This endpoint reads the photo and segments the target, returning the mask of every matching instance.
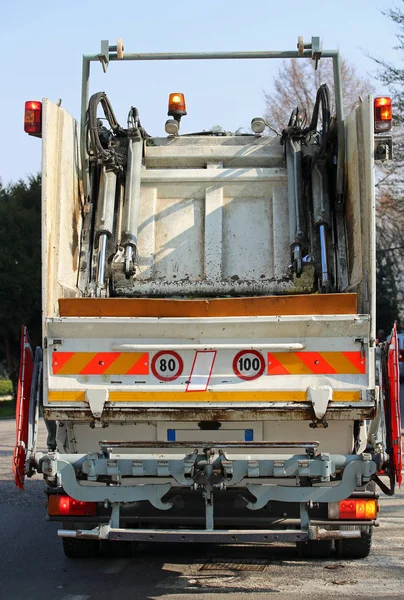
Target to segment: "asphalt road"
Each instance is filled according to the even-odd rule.
[[[93,560],[70,560],[64,557],[60,541],[56,536],[58,524],[45,522],[44,485],[39,476],[27,481],[25,493],[18,491],[14,486],[12,478],[11,455],[14,442],[14,420],[3,420],[0,426],[0,600],[11,600],[144,600],[188,600],[198,597],[208,600],[239,600],[275,597],[280,600],[347,598],[372,599],[404,598],[404,491],[399,491],[394,498],[381,497],[380,527],[375,529],[373,548],[369,558],[358,561],[341,561],[334,557],[329,560],[313,561],[298,558],[296,550],[293,546],[270,547],[214,547],[207,545],[141,545],[134,557],[127,559],[114,559],[103,557]],[[45,433],[41,424],[38,450],[44,447]],[[400,395],[404,401],[404,385]]]

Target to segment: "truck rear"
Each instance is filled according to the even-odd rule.
[[[17,485],[23,486],[24,473],[42,472],[46,483],[49,519],[63,522],[59,533],[67,556],[89,556],[104,547],[127,553],[137,541],[244,543],[294,542],[304,556],[328,556],[334,543],[340,557],[367,557],[378,510],[376,484],[393,494],[395,480],[401,481],[401,436],[399,432],[398,363],[395,336],[375,364],[375,214],[374,161],[391,157],[391,102],[367,97],[344,119],[338,51],[321,51],[317,37],[308,46],[299,41],[297,51],[160,55],[123,54],[123,46],[102,42],[100,55],[84,56],[81,125],[62,108],[45,99],[27,118],[39,128],[43,141],[43,348],[34,356],[24,340],[15,467]],[[143,128],[136,107],[130,107],[126,128],[120,126],[104,91],[89,97],[90,63],[100,61],[104,69],[118,61],[289,58],[304,60],[333,60],[335,99],[324,83],[318,91],[313,116],[297,108],[279,136],[270,136],[263,118],[253,118],[249,135],[210,131],[180,135],[181,120],[186,116],[185,98],[179,93],[170,94],[166,137],[153,137]],[[49,433],[47,454],[35,451],[35,412],[42,387],[43,411]],[[382,471],[391,478],[389,485],[378,477]]]

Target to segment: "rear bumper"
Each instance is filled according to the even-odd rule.
[[[255,543],[302,542],[310,540],[349,539],[361,537],[361,528],[355,523],[356,528],[330,530],[315,526],[310,526],[308,530],[299,529],[285,530],[199,530],[183,530],[177,531],[171,530],[111,528],[107,525],[102,525],[93,529],[64,529],[58,530],[58,537],[83,539],[148,542],[210,543],[233,544]],[[367,527],[372,526],[375,522],[368,522]]]
[[[276,403],[266,406],[230,408],[220,406],[214,407],[204,406],[202,414],[200,408],[194,408],[138,407],[105,407],[102,414],[102,423],[142,421],[174,421],[199,422],[203,414],[203,420],[210,421],[313,421],[313,408],[311,402],[294,402],[287,406]],[[327,421],[370,420],[374,418],[376,413],[375,404],[362,402],[344,403],[332,402],[327,409]],[[82,407],[69,407],[52,405],[43,407],[44,419],[51,421],[61,421],[93,423],[95,419],[90,409]]]

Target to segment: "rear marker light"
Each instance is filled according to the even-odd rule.
[[[372,520],[376,519],[378,510],[377,500],[373,499],[358,499],[350,498],[339,502],[329,503],[328,508],[328,517],[333,520],[337,519],[348,520]]]
[[[92,516],[96,515],[97,505],[95,502],[85,502],[74,499],[66,495],[50,495],[48,498],[48,514],[51,516]]]
[[[392,126],[392,103],[391,98],[387,97],[378,97],[374,99],[374,125],[375,133],[389,131]]]
[[[29,134],[35,136],[40,137],[42,132],[42,103],[38,101],[25,101],[24,127],[24,131]]]

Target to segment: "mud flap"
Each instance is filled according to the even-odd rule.
[[[386,448],[389,455],[389,468],[390,474],[400,487],[402,480],[402,446],[401,425],[400,402],[399,371],[399,351],[396,325],[394,325],[389,345],[382,352],[383,393],[384,399],[384,407],[386,430]]]
[[[40,387],[42,372],[42,352],[40,348],[36,348],[35,355],[33,353],[28,334],[27,328],[22,325],[19,377],[18,380],[16,406],[16,442],[14,450],[13,464],[14,478],[16,486],[23,491],[24,487],[24,481],[27,470],[27,454],[29,456],[35,452],[37,432],[38,413],[40,393]]]

